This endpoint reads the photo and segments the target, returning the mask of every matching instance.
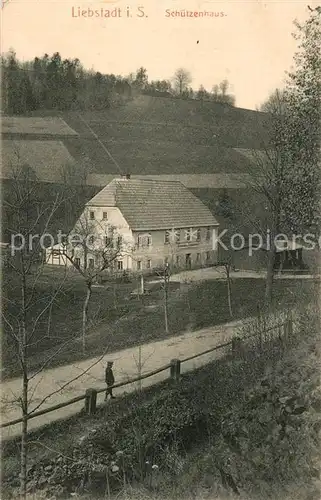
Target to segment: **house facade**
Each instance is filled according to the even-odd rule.
[[[73,245],[73,257],[77,265],[83,268],[85,259],[87,268],[100,266],[100,250],[106,247],[119,249],[112,259],[112,266],[117,272],[126,270],[142,273],[168,264],[175,269],[189,269],[208,266],[217,262],[217,251],[213,250],[213,242],[218,230],[218,223],[208,208],[180,182],[138,179],[131,179],[127,176],[113,180],[88,202],[73,231],[74,235],[81,234],[88,234],[89,249],[85,251],[82,245]],[[48,252],[48,264],[53,262]]]

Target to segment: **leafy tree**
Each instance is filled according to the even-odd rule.
[[[192,80],[192,78],[191,73],[187,70],[183,68],[178,68],[175,73],[173,79],[174,88],[179,95],[182,96],[183,92],[187,92],[190,84],[191,84]]]
[[[295,37],[299,43],[297,52],[294,57],[294,67],[288,78],[288,82],[284,92],[275,91],[262,107],[268,111],[267,128],[269,132],[267,140],[261,140],[260,150],[252,151],[251,185],[262,199],[267,211],[267,227],[270,232],[267,266],[266,303],[271,304],[276,250],[275,245],[275,238],[278,234],[303,235],[308,231],[319,232],[320,156],[321,64],[320,48],[321,44],[320,11],[314,10],[304,24],[295,23],[297,30]]]
[[[7,97],[7,106],[9,114],[20,114],[24,112],[21,96],[21,88],[20,84],[22,75],[16,56],[15,52],[10,48],[5,65],[6,67],[5,74],[7,77],[7,83],[6,87]]]
[[[203,85],[201,85],[198,90],[196,94],[196,98],[200,100],[208,99],[209,95],[209,94],[206,90]]]
[[[147,69],[143,67],[141,67],[136,71],[136,75],[135,79],[133,83],[136,88],[140,90],[144,90],[146,87],[148,83],[148,80]]]
[[[298,50],[294,57],[294,68],[289,74],[288,83],[286,91],[286,102],[289,111],[287,115],[288,143],[288,155],[295,175],[292,176],[288,199],[288,220],[295,231],[303,231],[312,227],[319,232],[320,215],[319,211],[320,189],[320,180],[321,100],[321,56],[320,52],[321,40],[321,6],[311,11],[308,21],[302,24],[295,22],[296,32],[294,36],[298,43]]]
[[[145,88],[146,92],[149,93],[156,94],[167,93],[171,91],[171,83],[167,80],[155,80],[148,83]]]
[[[218,86],[217,84],[212,87],[212,91],[210,95],[212,101],[217,102],[228,104],[234,106],[235,104],[235,97],[232,95],[228,93],[229,86],[229,82],[225,78]]]

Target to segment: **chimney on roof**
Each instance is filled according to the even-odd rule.
[[[131,174],[125,173],[127,174],[122,174],[121,178],[124,179],[129,180],[131,176],[129,175]]]

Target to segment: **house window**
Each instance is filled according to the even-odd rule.
[[[95,219],[95,215],[94,211],[90,211],[90,220],[94,220]]]
[[[103,214],[103,220],[107,220],[108,216],[107,217],[107,212],[104,211]]]
[[[150,234],[148,234],[138,235],[137,246],[141,248],[146,247],[150,247],[152,244],[152,238]]]
[[[210,252],[208,252],[210,251],[206,252],[206,261],[209,261],[210,259]]]
[[[119,261],[121,260],[117,261],[117,269],[119,270],[123,270],[123,261]]]
[[[199,264],[201,261],[201,254],[199,253],[197,253],[196,258],[196,262]]]
[[[187,229],[186,231],[185,229],[185,240],[187,241],[191,241],[191,235],[192,237],[191,229]]]
[[[137,261],[137,270],[141,270],[141,261]]]
[[[166,230],[165,233],[165,237],[164,241],[166,245],[167,244],[170,242],[170,231]]]
[[[94,260],[93,258],[89,258],[88,265],[89,269],[93,269],[94,267]]]
[[[211,229],[212,228],[208,227],[206,229],[206,239],[207,241],[211,239]]]
[[[89,236],[88,241],[89,244],[92,245],[94,244],[94,236]]]
[[[147,268],[150,269],[151,267],[151,260],[147,260]]]
[[[117,246],[120,247],[121,247],[121,246],[123,242],[122,236],[118,236],[117,239]]]
[[[80,258],[76,258],[75,257],[74,262],[75,267],[80,268]]]
[[[196,240],[199,241],[201,240],[201,230],[202,229],[198,228],[196,234]]]
[[[178,256],[176,256],[176,265],[179,266],[180,262],[180,257]]]

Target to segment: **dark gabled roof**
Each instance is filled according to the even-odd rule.
[[[218,225],[217,221],[208,208],[180,182],[138,179],[126,179],[120,178],[112,181],[87,203],[87,206],[108,207],[118,207],[132,230],[158,230],[185,227],[193,227]]]

